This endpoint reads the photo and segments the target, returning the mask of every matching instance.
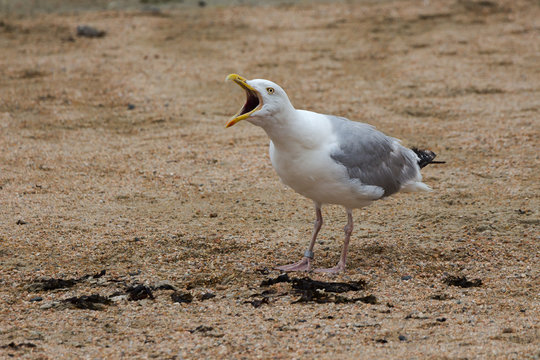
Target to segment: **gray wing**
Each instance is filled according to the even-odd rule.
[[[388,196],[399,191],[402,185],[416,179],[419,173],[419,168],[417,164],[418,158],[413,151],[400,145],[397,140],[378,131],[370,125],[351,121],[345,118],[328,115],[339,142],[339,148],[330,155],[332,159],[345,166],[351,179],[358,179],[362,184],[378,186],[384,189],[384,196]]]

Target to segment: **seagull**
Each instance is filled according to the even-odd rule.
[[[237,74],[229,74],[226,79],[239,85],[245,91],[247,99],[241,110],[226,123],[227,128],[243,120],[247,121],[262,128],[270,138],[269,152],[272,165],[283,183],[314,202],[316,218],[310,243],[301,260],[292,264],[276,267],[282,271],[312,271],[315,241],[323,223],[321,208],[324,204],[335,204],[343,206],[347,213],[347,224],[344,229],[345,237],[340,259],[336,266],[331,268],[313,270],[319,272],[336,274],[345,270],[350,239],[353,229],[353,221],[352,210],[365,207],[376,201],[401,191],[406,192],[431,191],[430,187],[423,183],[420,169],[430,163],[442,163],[433,160],[436,155],[428,150],[410,149],[401,145],[399,140],[384,134],[370,125],[349,120],[342,117],[295,109],[291,103],[285,91],[278,85],[268,80],[260,79],[248,80]]]

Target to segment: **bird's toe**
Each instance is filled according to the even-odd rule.
[[[346,270],[344,266],[337,265],[337,266],[330,268],[319,268],[314,270],[314,272],[320,273],[337,274]]]
[[[309,258],[304,257],[303,259],[298,262],[291,264],[276,267],[277,270],[290,272],[295,271],[310,271],[311,269],[311,262]]]

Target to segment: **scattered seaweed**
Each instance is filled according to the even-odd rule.
[[[165,281],[163,281],[159,283],[153,286],[152,285],[152,290],[171,290],[176,291],[176,288],[171,284]]]
[[[306,277],[304,278],[289,278],[288,274],[282,274],[276,278],[263,280],[260,286],[263,287],[273,285],[277,283],[287,282],[292,284],[293,288],[299,290],[323,290],[327,292],[341,293],[351,291],[355,291],[364,290],[366,286],[366,282],[364,280],[354,281],[348,283],[342,282],[327,282],[314,280]]]
[[[244,303],[248,303],[252,305],[253,307],[258,308],[263,304],[268,304],[269,302],[269,297],[265,297],[267,296],[264,297],[260,299],[249,300],[244,302]]]
[[[178,303],[191,303],[193,300],[193,296],[188,292],[182,292],[176,291],[170,295],[173,302]]]
[[[99,30],[91,26],[85,25],[79,25],[76,30],[78,38],[79,37],[96,38],[100,38],[105,36],[106,32],[102,30]]]
[[[286,273],[274,278],[267,279],[262,281],[260,286],[264,287],[279,283],[285,282],[290,283],[295,293],[301,296],[292,303],[304,303],[308,302],[325,303],[350,303],[361,302],[369,304],[377,304],[376,296],[370,295],[363,297],[350,298],[342,296],[336,294],[352,291],[356,291],[365,290],[367,283],[363,280],[347,282],[329,282],[314,280],[306,277],[302,278],[290,278]],[[256,307],[268,302],[268,297],[263,295],[263,299],[256,301],[245,301]]]
[[[210,326],[200,325],[195,328],[196,329],[188,330],[191,333],[195,333],[199,332],[203,333],[208,332],[214,330],[214,328]]]
[[[28,291],[48,291],[52,290],[70,288],[79,282],[75,279],[73,279],[49,278],[51,279],[40,279],[28,285],[27,288]]]
[[[70,288],[74,286],[78,283],[86,280],[91,278],[94,279],[100,278],[106,274],[106,270],[102,270],[102,271],[96,274],[90,275],[85,275],[81,277],[77,278],[67,279],[57,278],[39,279],[34,281],[27,285],[26,289],[33,292],[38,291],[49,291],[53,290],[60,289]]]
[[[137,301],[149,298],[153,300],[155,298],[150,287],[141,284],[137,284],[129,287],[125,290],[128,296],[128,300],[131,301]]]
[[[329,294],[325,292],[318,290],[305,290],[301,292],[301,297],[292,303],[299,303],[314,302],[322,304],[323,303],[332,303],[341,304],[361,302],[368,304],[377,304],[377,298],[373,295],[369,295],[364,297],[350,298],[338,295],[333,294]]]
[[[7,349],[17,350],[23,348],[33,348],[37,347],[35,344],[27,342],[25,342],[17,344],[14,342],[10,342],[10,343],[5,345],[1,345],[0,348]]]
[[[288,275],[288,274],[284,273],[286,274],[282,274],[277,277],[273,279],[272,278],[268,279],[262,281],[260,285],[262,287],[269,286],[273,285],[277,283],[287,282],[291,282],[291,280]]]
[[[105,274],[106,276],[106,270],[103,270],[98,273],[91,275],[85,275],[79,278],[77,281],[82,281],[88,279],[97,279],[103,277]]]
[[[62,300],[62,304],[69,305],[66,307],[72,307],[78,309],[103,310],[104,306],[102,305],[109,305],[113,302],[107,297],[97,294],[93,294],[91,295],[85,295],[77,297],[73,297]]]
[[[224,334],[216,333],[215,334],[214,329],[212,326],[200,325],[195,328],[196,329],[188,330],[191,334],[198,333],[208,337],[220,338],[224,336]]]
[[[349,282],[350,283],[338,282],[325,282],[321,281],[313,280],[309,278],[293,278],[291,281],[294,289],[308,291],[323,290],[326,292],[338,293],[342,293],[350,291],[355,291],[364,290],[366,286],[366,282],[362,280]]]
[[[464,276],[456,276],[450,275],[443,279],[443,283],[444,283],[450,286],[455,286],[463,288],[478,287],[482,286],[482,280],[480,279],[469,280]]]

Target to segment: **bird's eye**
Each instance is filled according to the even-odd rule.
[[[273,89],[275,88],[269,87],[266,89],[269,94],[273,94],[275,90]]]

